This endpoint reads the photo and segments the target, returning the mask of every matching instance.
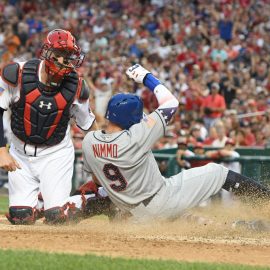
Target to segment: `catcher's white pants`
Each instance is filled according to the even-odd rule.
[[[204,166],[182,171],[178,174],[166,179],[163,187],[156,194],[147,206],[141,203],[131,211],[135,219],[142,220],[156,218],[174,218],[180,216],[186,210],[196,206],[210,197],[220,191],[226,179],[228,173],[228,169],[221,165],[213,163],[210,163]]]
[[[65,137],[65,140],[58,145],[50,147],[46,151],[42,149],[39,156],[39,151],[37,151],[37,156],[32,156],[25,154],[22,147],[12,143],[10,150],[10,154],[17,160],[21,167],[21,169],[17,169],[13,172],[9,172],[9,206],[25,206],[36,207],[38,200],[38,192],[41,191],[44,201],[44,210],[54,207],[61,207],[68,201],[71,190],[74,161],[74,148],[71,141]]]

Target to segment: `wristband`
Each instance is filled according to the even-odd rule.
[[[156,86],[162,83],[154,76],[152,75],[154,74],[149,73],[144,77],[143,82],[143,84],[147,87],[153,92]]]

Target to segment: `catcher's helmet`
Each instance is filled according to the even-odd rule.
[[[121,93],[114,95],[109,101],[105,117],[110,121],[118,125],[122,128],[124,129],[128,129],[133,125],[140,122],[143,116],[143,103],[141,99],[137,96],[132,94],[126,93]]]
[[[72,34],[68,31],[60,29],[56,29],[50,32],[49,32],[41,49],[40,58],[45,60],[45,68],[47,73],[50,77],[50,80],[57,82],[57,81],[61,80],[64,75],[68,74],[74,70],[82,65],[84,59],[84,55],[81,50],[81,49],[77,44],[75,39]]]

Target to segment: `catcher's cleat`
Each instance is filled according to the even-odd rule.
[[[67,224],[71,224],[78,223],[82,218],[82,214],[81,210],[75,207],[75,204],[71,203],[67,203],[62,207],[56,207],[45,210],[44,213],[45,218],[44,222],[45,224],[54,225]]]
[[[9,213],[6,214],[6,218],[8,219],[11,224],[16,225],[31,225],[35,223],[37,215],[36,209],[31,207],[25,206],[15,206],[9,208]]]

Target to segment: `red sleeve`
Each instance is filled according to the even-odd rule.
[[[225,100],[223,96],[221,96],[220,101],[220,107],[226,109],[226,105]]]

